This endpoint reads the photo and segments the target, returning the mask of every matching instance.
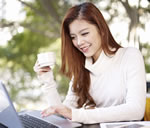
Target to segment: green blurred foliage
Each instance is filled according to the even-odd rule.
[[[1,71],[0,76],[3,80],[7,87],[11,95],[12,100],[16,102],[18,106],[17,107],[18,111],[22,107],[27,106],[25,101],[29,101],[38,102],[40,99],[41,92],[37,96],[33,95],[36,89],[40,90],[40,83],[34,83],[35,78],[37,81],[36,74],[33,70],[33,67],[35,63],[37,58],[37,54],[41,52],[51,51],[55,52],[57,57],[56,64],[54,68],[54,75],[56,80],[58,84],[58,89],[60,93],[65,95],[67,91],[68,85],[69,80],[59,72],[60,66],[60,27],[61,21],[64,15],[66,10],[69,6],[67,2],[64,2],[60,0],[50,1],[42,1],[36,0],[33,2],[27,2],[28,6],[24,6],[24,10],[26,13],[26,17],[24,21],[20,22],[20,26],[16,26],[12,23],[15,26],[9,26],[13,36],[11,40],[9,40],[6,46],[0,46],[0,65]],[[22,26],[24,30],[22,32],[18,32],[18,27]],[[48,8],[52,6],[53,9],[52,11]],[[48,6],[45,3],[50,2]],[[5,72],[5,76],[4,77],[3,72]],[[6,21],[4,24],[5,25]]]
[[[141,44],[143,43],[140,44],[141,47],[141,51],[143,55],[145,63],[145,68],[147,73],[150,73],[150,44],[148,43]]]

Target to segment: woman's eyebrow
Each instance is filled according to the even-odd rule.
[[[82,29],[78,32],[81,33],[83,31],[88,29],[89,28],[85,28],[83,29]]]
[[[80,30],[79,33],[83,32],[85,30],[90,29],[88,28],[84,28]],[[76,35],[74,33],[70,33],[70,35]]]

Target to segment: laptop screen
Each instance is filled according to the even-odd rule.
[[[6,89],[4,84],[1,82],[0,83],[0,123],[10,128],[23,128],[21,123],[20,122],[19,118],[15,109],[13,105]]]
[[[9,103],[4,92],[2,87],[0,86],[1,87],[0,90],[0,112],[4,111],[9,105]]]

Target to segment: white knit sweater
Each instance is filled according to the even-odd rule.
[[[77,109],[77,104],[76,102],[78,98],[72,90],[72,81],[70,81],[69,88],[66,98],[63,103],[64,104],[72,109],[72,121],[75,121],[89,124],[94,123],[120,121],[141,120],[143,116],[145,111],[146,91],[146,87],[145,70],[144,65],[143,58],[141,54],[136,48],[120,48],[114,56],[109,57],[105,55],[103,51],[100,55],[97,61],[92,65],[92,58],[87,58],[85,63],[85,67],[90,71],[91,83],[90,90],[90,94],[94,100],[96,104],[96,109],[87,109],[83,108]],[[40,76],[40,80],[43,80],[44,85],[43,90],[46,95],[50,105],[56,105],[61,103],[59,95],[56,89],[56,83],[53,79],[52,73],[47,73],[42,76]],[[50,78],[47,81],[46,78]]]

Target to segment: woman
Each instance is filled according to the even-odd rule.
[[[143,117],[145,109],[146,89],[145,72],[143,60],[141,53],[137,49],[133,48],[122,48],[114,39],[100,11],[91,3],[82,3],[84,4],[77,5],[69,9],[63,20],[62,25],[61,37],[62,41],[62,50],[61,48],[62,62],[61,71],[71,79],[68,92],[66,98],[62,105],[56,89],[56,84],[53,78],[52,72],[49,67],[40,68],[38,62],[35,66],[35,71],[40,75],[38,75],[44,84],[43,88],[47,97],[49,101],[50,107],[46,109],[41,113],[43,117],[51,115],[56,113],[61,115],[74,121],[90,124],[95,123],[115,121],[141,120]]]

